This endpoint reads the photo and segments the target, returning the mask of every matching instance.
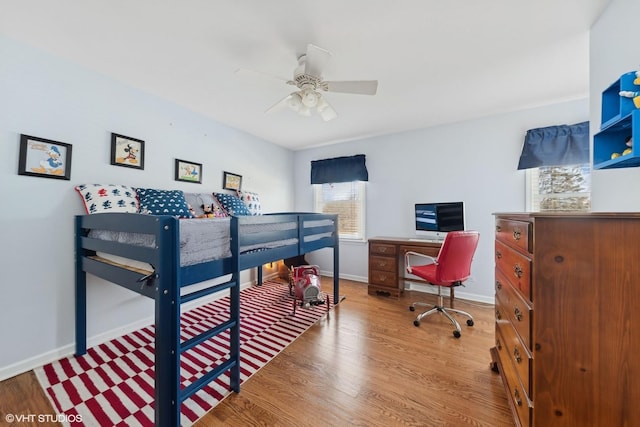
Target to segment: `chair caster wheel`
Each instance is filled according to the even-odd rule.
[[[455,338],[459,338],[461,337],[461,333],[459,331],[455,330],[453,333],[453,335]]]
[[[415,312],[415,307],[414,306],[410,306],[409,309],[409,310],[413,312],[414,310]]]
[[[474,326],[474,321],[470,319],[468,320],[466,321],[468,322],[466,322],[468,326]]]
[[[420,325],[420,321],[416,320],[414,320],[413,324],[415,325],[413,326],[419,327]]]

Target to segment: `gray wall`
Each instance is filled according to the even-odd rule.
[[[4,148],[0,173],[2,183],[0,187],[2,239],[0,310],[0,380],[72,352],[74,337],[74,293],[73,216],[83,213],[81,201],[73,186],[84,183],[113,183],[197,192],[221,191],[223,170],[243,175],[243,189],[259,192],[266,212],[291,211],[293,207],[293,189],[292,152],[202,117],[176,105],[138,91],[4,37],[0,37],[0,139]],[[153,321],[153,301],[90,276],[88,286],[88,335],[92,344]],[[71,181],[17,175],[20,133],[73,144]],[[138,170],[110,165],[110,132],[119,133],[146,141],[145,170]],[[203,163],[203,184],[197,184],[174,181],[174,158]],[[243,281],[250,281],[252,272],[243,274]]]
[[[366,155],[369,180],[367,184],[366,229],[367,238],[378,236],[414,237],[413,205],[417,202],[465,201],[467,228],[477,230],[482,234],[472,268],[472,278],[467,282],[467,286],[456,291],[457,296],[492,303],[494,298],[493,259],[494,211],[523,211],[525,207],[525,172],[516,170],[525,134],[528,129],[559,124],[570,124],[588,120],[589,101],[583,99],[533,109],[425,129],[310,149],[295,153],[296,210],[310,210],[313,206],[313,196],[309,182],[311,160],[362,153]],[[340,252],[340,273],[342,277],[367,282],[367,243],[341,243]],[[322,266],[332,265],[329,251],[324,252],[310,255],[310,259]]]

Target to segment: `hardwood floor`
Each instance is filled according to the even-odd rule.
[[[421,327],[412,326],[415,315],[407,309],[413,300],[436,302],[433,295],[408,291],[398,299],[368,296],[366,284],[341,279],[341,293],[346,299],[245,383],[239,394],[232,394],[196,423],[196,427],[207,426],[407,426],[514,426],[506,396],[498,374],[491,371],[489,349],[494,343],[494,306],[456,299],[456,307],[471,312],[476,319],[472,328],[462,322],[462,337],[457,339],[452,336],[453,328],[443,316],[438,315],[423,319]],[[0,414],[54,413],[38,385],[33,372],[0,383]],[[331,281],[323,279],[324,290],[329,291]]]

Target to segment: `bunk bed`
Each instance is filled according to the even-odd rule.
[[[333,302],[339,303],[338,254],[338,221],[336,215],[300,213],[271,214],[211,220],[193,219],[178,219],[172,216],[159,216],[129,213],[100,213],[75,217],[76,278],[76,356],[86,354],[87,272],[155,300],[155,426],[180,426],[181,403],[222,374],[229,372],[229,389],[235,392],[240,390],[240,347],[239,324],[240,296],[240,272],[250,268],[258,267],[258,284],[262,281],[262,265],[324,248],[333,248]],[[181,304],[223,291],[230,292],[230,314],[229,319],[195,337],[185,340],[180,339],[180,308]],[[230,354],[228,359],[184,388],[180,380],[180,357],[182,353],[228,330]],[[210,259],[185,261],[184,237],[189,222],[203,228],[208,221],[226,230],[220,238],[226,250]],[[186,292],[190,286],[214,278],[225,278],[198,290]],[[145,241],[122,239],[123,235],[143,236]],[[142,263],[149,267],[131,266],[120,259]],[[204,235],[203,230],[195,232],[200,236]],[[110,256],[119,257],[115,262]]]

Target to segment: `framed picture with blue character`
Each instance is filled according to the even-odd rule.
[[[19,163],[18,175],[23,175],[57,179],[70,180],[71,172],[72,145],[66,143],[22,134],[20,140]]]

